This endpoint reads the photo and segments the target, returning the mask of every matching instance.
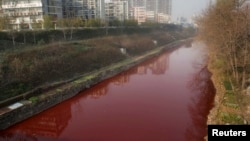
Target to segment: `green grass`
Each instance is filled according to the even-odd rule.
[[[244,124],[244,120],[243,119],[240,115],[232,113],[224,112],[220,112],[220,116],[221,120],[225,123],[234,124]]]
[[[235,94],[232,92],[226,92],[224,96],[224,102],[229,103],[237,103],[237,99]]]
[[[223,84],[226,90],[232,90],[232,87],[230,82],[226,80],[224,80]]]
[[[59,89],[56,89],[57,92],[62,92],[64,90],[57,88]]]
[[[56,42],[44,45],[31,46],[3,51],[0,55],[0,93],[1,91],[0,101],[8,98],[22,94],[44,84],[49,84],[53,82],[68,80],[74,77],[79,77],[90,72],[97,72],[74,82],[74,83],[79,84],[85,81],[93,78],[100,73],[102,73],[96,70],[114,69],[126,65],[131,61],[130,57],[134,57],[145,53],[156,48],[152,42],[152,33],[149,33],[142,36],[136,34],[129,36],[112,36],[87,40],[67,42]],[[119,47],[121,46],[127,48],[130,54],[126,55],[121,54],[120,50],[116,44],[114,44],[118,39],[120,42]],[[162,35],[167,33],[160,31],[154,38],[162,39]],[[168,39],[166,39],[164,44],[167,44]],[[8,82],[8,84],[4,83]]]
[[[13,97],[21,93],[22,93],[26,92],[32,88],[32,86],[31,85],[26,83],[23,83],[19,82],[21,83],[17,83],[7,84],[7,85],[0,88],[1,91],[0,92],[1,96],[0,94],[0,101],[3,100],[4,100],[8,98]]]
[[[35,96],[31,97],[30,96],[29,101],[31,101],[33,103],[34,103],[38,102],[39,98]]]

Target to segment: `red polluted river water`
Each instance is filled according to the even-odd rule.
[[[193,41],[192,46],[183,45],[173,50],[166,51],[166,52],[126,71],[114,77],[104,81],[80,93],[75,97],[53,107],[35,116],[13,126],[4,131],[0,132],[0,140],[3,141],[203,141],[207,133],[207,117],[210,110],[213,106],[214,95],[215,91],[212,81],[210,80],[211,74],[206,68],[207,62],[207,54],[206,47],[201,43]]]

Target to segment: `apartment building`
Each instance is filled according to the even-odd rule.
[[[171,18],[170,15],[162,13],[158,13],[157,15],[157,19],[158,23],[169,23]]]
[[[128,0],[131,1],[132,6],[135,7],[145,7],[146,5],[146,0]]]
[[[157,21],[160,23],[166,23],[170,22],[171,18],[172,4],[172,0],[158,0],[158,8]]]
[[[134,0],[111,0],[109,1],[116,2],[122,2],[123,1],[124,3],[125,1],[128,6],[128,19],[134,19],[133,16],[133,10],[134,4]]]
[[[171,15],[172,7],[172,0],[158,0],[158,4],[159,2],[158,7],[158,13],[163,13],[164,14]]]
[[[146,18],[147,21],[157,21],[156,16],[157,18],[158,8],[158,0],[146,0],[146,9],[147,13]]]
[[[146,8],[144,7],[134,7],[133,10],[134,14],[132,15],[134,15],[134,19],[137,20],[138,24],[140,25],[142,23],[146,22]]]
[[[77,17],[87,18],[91,15],[89,15],[90,12],[88,10],[88,0],[63,0],[63,16],[64,18]]]
[[[170,20],[171,13],[172,1],[170,0],[146,0],[146,20],[148,21],[162,23],[168,23]]]
[[[105,0],[64,0],[63,5],[63,14],[64,18],[73,17],[80,17],[83,19],[94,19],[92,18],[104,19],[105,17]]]
[[[1,0],[2,3],[0,3],[2,8],[3,15],[7,16],[11,18],[10,23],[11,27],[18,30],[21,29],[32,29],[32,23],[36,22],[38,23],[42,23],[44,16],[45,15],[49,15],[53,17],[54,17],[54,21],[56,22],[56,20],[61,18],[80,17],[83,19],[93,19],[91,18],[105,19],[105,0]],[[0,11],[1,13],[1,8]]]
[[[46,15],[50,15],[54,17],[55,19],[63,17],[62,12],[62,1],[60,0],[2,0],[2,11],[4,16],[6,16],[10,17],[10,25],[11,25],[13,29],[17,29],[17,30],[25,28],[26,29],[32,29],[32,23],[36,22],[38,23],[43,21],[43,16]]]
[[[87,20],[87,19],[91,19],[95,18],[104,19],[105,17],[105,8],[104,10],[105,5],[104,4],[105,0],[64,0],[63,5],[63,14],[65,18],[70,17],[80,17]]]
[[[99,19],[109,21],[116,19],[122,21],[129,19],[136,19],[140,23],[147,21],[151,21],[155,22],[166,23],[170,20],[171,12],[171,0],[108,0],[110,1],[102,0],[0,0],[0,16],[7,16],[11,18],[10,25],[15,29],[32,29],[32,23],[42,23],[45,15],[49,15],[54,17],[54,21],[61,18],[80,17],[84,20],[93,19]]]
[[[141,17],[140,20],[141,21],[146,21],[163,23],[167,23],[170,21],[172,4],[172,0],[127,0],[129,3],[130,16],[135,19],[138,20],[139,17]],[[145,10],[146,11],[142,12],[144,8]],[[146,16],[142,18],[142,15]],[[139,14],[141,16],[138,16],[138,15]],[[133,15],[136,14],[137,14],[137,15]],[[141,12],[141,15],[140,14]]]
[[[114,17],[115,10],[114,12],[115,7],[114,9],[115,5],[113,2],[108,2],[106,3],[105,4],[105,17],[107,18],[105,18],[107,22],[115,20],[115,15]]]
[[[96,4],[96,18],[103,20],[105,20],[106,16],[105,18],[105,0],[98,0]]]
[[[112,1],[114,2],[109,2],[105,3],[105,10],[106,16],[106,20],[110,21],[115,20],[123,21],[129,19],[129,12],[128,5],[128,1]]]
[[[123,21],[128,19],[128,12],[129,14],[128,9],[128,2],[126,1],[122,1],[118,2],[115,2],[115,6],[114,15],[119,21]]]

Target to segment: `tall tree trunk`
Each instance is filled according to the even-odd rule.
[[[36,43],[36,31],[33,31],[33,41],[35,45]]]
[[[26,33],[24,31],[23,34],[24,40],[23,41],[25,45],[26,43]]]
[[[13,46],[17,45],[15,43],[15,38],[13,34],[12,38]]]
[[[239,77],[238,64],[238,59],[236,53],[236,52],[233,53],[234,63],[234,67],[236,75],[235,79],[237,84],[239,84]]]
[[[66,41],[67,40],[66,33],[67,32],[66,29],[63,29],[62,32],[63,32],[64,40]]]
[[[246,81],[247,77],[246,79],[247,75],[246,77],[247,69],[248,61],[247,61],[249,57],[248,54],[248,45],[247,36],[245,40],[245,45],[243,53],[244,54],[243,58],[244,56],[243,60],[244,58],[243,62],[243,66],[242,79],[241,89],[243,90],[245,86]]]
[[[70,40],[74,39],[73,38],[73,30],[75,29],[71,28],[70,33]]]

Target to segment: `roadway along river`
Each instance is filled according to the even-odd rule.
[[[75,97],[18,124],[0,133],[0,140],[9,141],[91,141],[203,141],[206,134],[206,123],[208,114],[213,105],[214,96],[215,90],[210,79],[211,75],[206,68],[207,58],[206,49],[204,45],[195,41],[191,47],[184,45],[174,50],[170,50],[131,69],[101,83],[81,93]]]

